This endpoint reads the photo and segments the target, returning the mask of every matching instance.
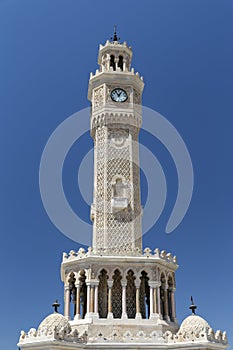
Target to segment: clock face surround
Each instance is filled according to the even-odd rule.
[[[127,100],[128,96],[125,90],[124,90],[120,88],[116,88],[112,90],[110,95],[111,95],[112,100],[115,102],[125,102]]]

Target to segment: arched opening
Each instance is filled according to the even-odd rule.
[[[108,286],[107,282],[108,278],[107,272],[104,268],[100,271],[100,275],[98,276],[99,280],[98,295],[98,305],[99,317],[102,318],[107,318],[108,310]]]
[[[173,279],[171,275],[169,275],[168,280],[168,316],[169,316],[171,321],[175,320],[174,319],[173,311],[172,306],[172,301],[173,303],[172,296],[174,285]]]
[[[112,67],[114,71],[116,70],[115,57],[116,56],[112,55],[110,57],[110,67]]]
[[[149,278],[146,272],[144,271],[142,271],[140,279],[141,280],[140,285],[140,308],[141,314],[143,319],[149,318],[150,314],[150,292],[149,283],[148,285]]]
[[[161,280],[160,293],[160,306],[162,318],[165,319],[165,285],[166,281],[164,273],[161,274],[160,282]]]
[[[75,275],[72,271],[72,273],[70,273],[70,276],[68,280],[70,293],[70,315],[71,315],[75,316],[76,312],[76,289],[75,285],[76,279],[75,280]],[[72,300],[72,304],[71,302]]]
[[[118,66],[121,70],[122,72],[123,70],[123,56],[120,55],[119,57]]]
[[[126,209],[128,206],[127,189],[127,187],[125,183],[122,178],[118,177],[120,178],[116,178],[114,182],[112,184],[112,197],[111,204],[113,213],[114,212],[117,212]]]
[[[87,294],[86,277],[85,272],[83,269],[80,273],[79,282],[80,280],[80,316],[83,320],[84,319],[87,309]]]
[[[134,276],[134,272],[131,270],[129,270],[126,277],[127,282],[126,291],[126,310],[128,318],[135,318],[136,312],[136,292],[135,281],[136,277]]]
[[[113,189],[112,187],[113,193],[113,197],[120,198],[125,197],[125,187],[121,178],[117,178],[114,184],[113,185]]]
[[[121,281],[122,277],[120,272],[117,268],[114,272],[113,278],[112,295],[112,309],[113,317],[116,318],[121,318],[122,312],[122,288]]]

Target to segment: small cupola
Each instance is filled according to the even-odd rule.
[[[104,46],[100,44],[98,63],[100,66],[100,71],[103,72],[107,71],[108,72],[129,72],[132,58],[132,51],[131,47],[127,46],[126,42],[121,43],[119,42],[120,38],[117,36],[116,29],[116,25],[114,28],[114,32],[113,36],[111,40],[107,40]]]

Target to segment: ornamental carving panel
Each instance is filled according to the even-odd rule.
[[[104,213],[105,191],[105,168],[104,164],[106,155],[106,147],[107,131],[106,127],[102,127],[97,129],[96,136],[96,148],[95,152],[96,160],[95,158],[96,164],[95,183],[96,187],[95,198],[96,213],[94,222],[95,230],[96,247],[103,248],[104,246]]]
[[[133,92],[133,103],[136,104],[141,105],[141,95],[138,91],[134,89]]]
[[[97,109],[103,106],[104,102],[104,86],[100,86],[99,88],[95,89],[94,94],[94,109]]]
[[[124,130],[119,129],[115,129],[115,130],[110,131],[109,136],[109,138],[111,146],[119,148],[121,147],[125,147],[127,145],[126,142],[128,138],[128,132]]]

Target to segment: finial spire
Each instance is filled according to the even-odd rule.
[[[196,314],[195,311],[197,308],[197,307],[194,303],[192,295],[191,298],[191,304],[189,308],[191,311],[192,309],[192,315],[195,315]]]
[[[114,25],[114,33],[112,38],[111,36],[111,40],[116,41],[120,40],[121,39],[117,36],[116,29],[117,29],[117,25]]]
[[[52,306],[54,309],[54,313],[58,313],[58,308],[60,307],[60,303],[59,305],[58,300],[54,300],[56,301],[52,304]]]

